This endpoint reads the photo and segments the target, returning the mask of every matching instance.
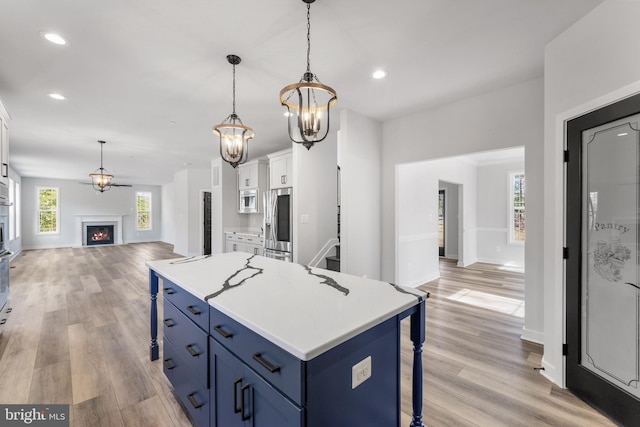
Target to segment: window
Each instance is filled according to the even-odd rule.
[[[510,209],[509,218],[510,222],[509,231],[509,244],[523,244],[525,240],[525,175],[523,171],[519,171],[510,173],[509,181],[510,195]]]
[[[152,230],[151,211],[151,198],[152,196],[150,192],[136,192],[137,226],[137,230]]]
[[[37,187],[37,197],[38,215],[37,234],[55,234],[59,233],[59,223],[58,219],[59,215],[59,189],[52,187]]]

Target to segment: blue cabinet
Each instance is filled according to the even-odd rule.
[[[211,426],[220,427],[233,427],[237,426],[250,427],[269,427],[273,426],[286,427],[300,427],[304,425],[303,409],[291,402],[280,392],[270,385],[250,368],[211,337],[210,341],[211,411],[210,416]]]
[[[208,305],[194,297],[178,286],[165,279],[163,289],[164,302],[163,307],[163,370],[174,388],[175,394],[184,410],[195,425],[204,427],[209,425],[210,406],[208,364],[209,359],[208,344]],[[203,329],[203,324],[207,330]]]

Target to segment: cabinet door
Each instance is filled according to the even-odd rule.
[[[270,189],[292,187],[292,182],[291,174],[292,168],[292,157],[291,153],[286,155],[280,156],[270,159]]]
[[[238,166],[238,189],[241,190],[245,189],[258,188],[258,163],[245,166]]]
[[[246,427],[269,427],[273,426],[286,427],[299,427],[303,425],[303,410],[292,403],[264,380],[248,368],[245,371],[246,381],[250,386],[250,416],[254,419],[247,421]]]
[[[226,245],[226,252],[247,252],[247,245],[244,243],[235,241],[231,241],[227,240]]]
[[[233,427],[237,426],[250,427],[301,427],[303,423],[303,410],[292,403],[279,392],[267,383],[214,339],[210,338],[210,374],[212,379],[210,392],[212,425],[216,427]]]
[[[210,338],[210,394],[211,410],[210,419],[212,427],[233,427],[245,425],[245,420],[242,420],[242,410],[241,406],[242,400],[242,381],[244,373],[244,365],[227,351],[214,339]]]

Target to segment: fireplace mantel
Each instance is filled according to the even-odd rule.
[[[76,214],[76,235],[75,246],[80,247],[84,246],[83,236],[83,232],[87,223],[96,224],[112,223],[115,224],[114,230],[115,244],[124,244],[123,237],[123,228],[122,226],[124,214]]]

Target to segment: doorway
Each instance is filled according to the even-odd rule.
[[[640,177],[638,173],[640,162],[640,95],[636,95],[567,122],[566,229],[566,331],[567,335],[566,358],[566,384],[575,394],[595,406],[622,425],[640,425],[640,263],[638,215],[640,207]]]
[[[445,254],[445,194],[445,190],[439,190],[438,197],[438,230],[439,252],[439,256],[444,258]]]
[[[204,191],[203,196],[203,255],[211,255],[212,251],[212,220],[211,191]]]

